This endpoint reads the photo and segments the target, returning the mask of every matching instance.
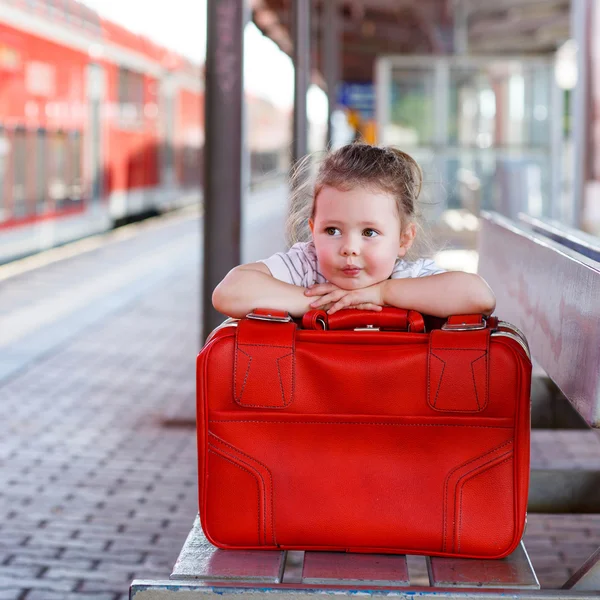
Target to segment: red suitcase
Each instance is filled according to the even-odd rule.
[[[386,307],[380,312],[344,310],[329,317],[322,311],[310,311],[302,321],[303,329],[283,312],[261,310],[237,322],[231,320],[212,332],[197,360],[197,387],[200,517],[205,535],[216,547],[232,549],[284,549],[417,554],[479,558],[502,558],[515,550],[525,526],[529,475],[530,393],[531,363],[525,337],[512,325],[478,315],[452,317],[439,328],[424,330],[424,318],[416,312]]]

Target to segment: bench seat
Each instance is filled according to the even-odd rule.
[[[292,552],[225,550],[217,549],[207,541],[197,517],[171,574],[171,580],[201,580],[215,582],[241,582],[270,584],[299,583],[305,585],[363,586],[376,587],[410,587],[411,581],[407,557],[403,555],[354,554],[330,552]],[[518,548],[508,558],[497,560],[458,559],[435,557],[417,557],[427,561],[427,569],[430,586],[447,588],[458,587],[471,587],[536,589],[540,587],[522,541]]]

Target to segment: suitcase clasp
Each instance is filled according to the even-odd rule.
[[[261,314],[252,312],[248,314],[247,313],[246,317],[251,319],[267,321],[274,322],[291,322],[292,318],[289,314],[283,315],[274,315],[269,313]]]
[[[464,331],[479,330],[486,329],[487,326],[485,318],[482,318],[481,322],[477,323],[465,323],[467,322],[459,323],[460,322],[449,323],[447,322],[442,325],[441,329],[448,331]]]
[[[364,327],[360,327],[354,328],[354,331],[380,331],[380,328],[373,325],[367,325]]]

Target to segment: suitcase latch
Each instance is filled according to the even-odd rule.
[[[365,325],[367,326],[363,327],[354,328],[354,331],[380,331],[380,328],[376,327],[373,325]]]
[[[442,330],[451,331],[462,331],[479,330],[486,329],[486,324],[484,320],[482,323],[451,323],[453,324],[444,323],[441,328]]]
[[[247,313],[246,318],[265,321],[276,322],[291,322],[292,318],[289,314],[285,315],[276,315],[265,313],[267,314],[259,314],[252,312],[248,314]]]

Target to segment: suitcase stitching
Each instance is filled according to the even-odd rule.
[[[295,376],[294,378],[295,370],[295,361],[294,352],[292,351],[287,354],[277,358],[277,366],[279,377],[280,386],[282,395],[283,403],[283,407],[287,407],[292,402],[294,395],[294,390]],[[280,366],[280,360],[291,355],[292,357],[292,374],[291,372],[292,380],[292,386],[290,398],[290,402],[286,402],[284,386],[283,385],[283,379]]]
[[[276,409],[285,408],[291,404],[293,400],[295,388],[295,354],[293,350],[287,354],[277,358],[277,367],[279,376],[283,402],[283,406],[264,405],[254,404],[250,404],[242,402],[242,398],[245,386],[246,385],[253,357],[241,349],[239,345],[252,346],[258,346],[278,348],[289,348],[289,346],[276,346],[264,344],[238,344],[238,350],[249,358],[249,363],[239,396],[240,397],[235,397],[235,401],[241,406],[251,407]],[[279,360],[291,355],[293,356],[292,369],[292,388],[290,401],[286,403]],[[234,376],[237,388],[237,355],[234,362]]]
[[[290,425],[300,424],[319,425],[323,424],[328,425],[357,425],[398,426],[451,427],[491,428],[494,429],[514,429],[514,425],[509,426],[491,425],[451,424],[431,424],[409,423],[393,423],[371,422],[340,422],[336,421],[332,422],[314,421],[283,421],[261,420],[218,419],[220,420],[210,420],[209,423],[254,423],[265,424],[263,423]]]
[[[250,474],[253,478],[257,486],[257,513],[260,514],[260,493],[258,481],[254,475],[247,469],[235,463],[224,456],[214,451],[209,448],[208,452],[213,454],[232,464],[234,466]],[[257,531],[258,543],[260,546],[260,524],[257,520]]]
[[[456,552],[460,552],[460,536],[461,532],[462,510],[462,492],[464,484],[460,487],[459,498],[460,496],[459,505],[459,519],[457,535],[457,547]],[[495,464],[491,464],[484,469],[472,476],[471,478],[474,478],[491,469],[507,462],[513,458],[513,454],[512,449],[508,454],[507,458]],[[476,471],[482,467],[479,467],[460,477],[459,481],[474,471]],[[493,459],[489,461],[489,462],[493,462]],[[502,458],[503,454],[502,456],[496,458]]]
[[[482,359],[487,358],[487,351],[484,355],[476,359],[471,362],[471,370],[476,400],[478,407],[479,411],[483,410],[487,407],[489,399],[488,395],[486,394],[485,402],[482,408],[481,404],[480,406],[477,390],[477,388],[474,370],[474,364],[478,361]]]
[[[443,359],[431,352],[431,356],[437,359],[443,363],[442,372],[440,376],[435,398],[432,406],[435,408],[443,376],[446,365],[446,363]],[[431,379],[428,375],[427,382],[428,380],[428,398],[430,398],[430,383]]]
[[[487,357],[488,351],[477,348],[435,348],[435,350],[469,350],[467,351],[479,350],[485,353],[470,363],[473,376],[473,380],[475,391],[476,401],[478,406],[478,410],[468,409],[440,409],[436,407],[437,400],[445,367],[447,363],[442,358],[438,356],[431,350],[430,355],[441,361],[444,365],[440,379],[434,402],[431,404],[430,397],[430,376],[427,377],[428,395],[428,404],[435,410],[441,412],[470,412],[468,413],[480,412],[486,408],[489,402],[489,394],[486,393],[486,400],[483,407],[480,406],[477,394],[477,388],[475,382],[473,370],[473,364],[480,359]],[[488,386],[488,378],[486,378],[486,390]]]
[[[280,348],[284,348],[288,349],[291,347],[288,345],[283,345],[263,344],[257,344],[251,343],[253,344],[245,343],[237,343],[238,347],[241,346],[252,346],[250,347],[258,346],[263,347]]]
[[[238,400],[237,396],[235,399],[237,403],[242,404],[241,400],[245,386],[246,385],[252,361],[252,356],[240,349],[238,350],[248,357],[249,361],[244,380],[241,389]],[[237,356],[236,354],[234,365],[234,381],[237,388]]]
[[[274,520],[274,511],[273,488],[273,483],[271,471],[266,465],[257,459],[247,454],[238,448],[226,442],[211,432],[208,434],[217,440],[222,444],[228,447],[260,465],[264,468],[269,476],[270,484],[271,508],[271,524],[274,544],[278,545],[276,540]],[[257,471],[261,477],[262,480],[262,475]],[[266,539],[266,532],[265,537]]]
[[[512,444],[514,440],[510,440],[498,446],[457,466],[450,471],[446,477],[444,488],[444,496],[445,502],[444,502],[443,525],[443,542],[442,551],[445,552],[447,543],[446,538],[447,513],[448,511],[447,507],[448,501],[448,483],[452,475],[458,470],[468,465],[473,462],[481,459],[489,454],[496,452],[505,446]]]

